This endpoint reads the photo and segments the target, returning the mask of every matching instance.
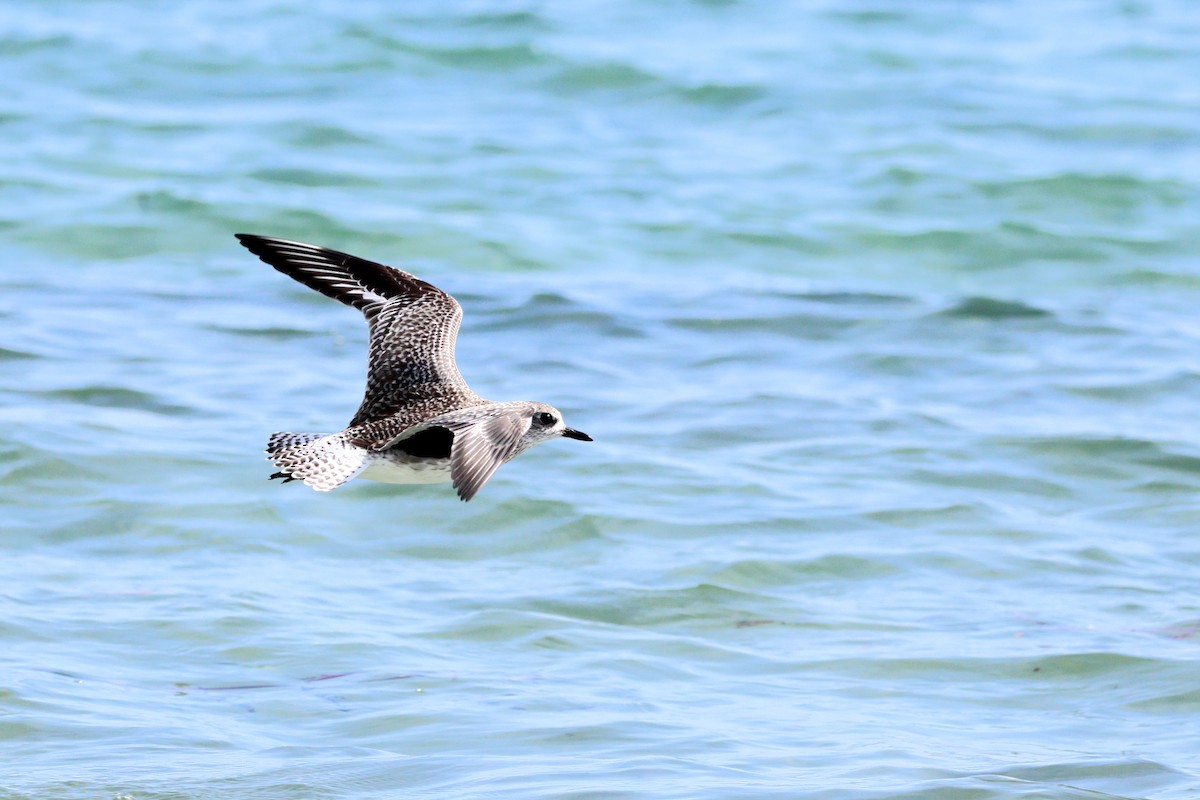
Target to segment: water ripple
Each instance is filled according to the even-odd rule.
[[[12,768],[0,770],[4,797],[200,798],[205,797],[851,798],[1186,797],[1193,786],[1200,450],[1194,419],[1199,399],[1194,98],[1178,76],[1198,73],[1195,14],[1174,0],[1131,3],[889,8],[730,3],[615,4],[598,15],[543,3],[301,5],[252,0],[236,5],[17,4],[7,10],[4,190],[0,366],[0,730]],[[469,505],[446,487],[355,483],[329,495],[271,481],[260,448],[273,430],[338,430],[360,402],[367,332],[361,317],[246,257],[229,233],[250,230],[316,242],[402,267],[455,293],[465,309],[459,364],[483,396],[553,401],[594,443],[551,442],[508,463]]]

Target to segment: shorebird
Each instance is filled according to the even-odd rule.
[[[469,502],[500,466],[536,444],[562,437],[591,442],[591,437],[564,424],[562,414],[551,405],[529,401],[494,403],[473,393],[456,366],[454,350],[463,310],[452,296],[407,272],[323,247],[265,236],[234,234],[241,244],[270,266],[318,292],[362,311],[369,325],[369,355],[365,397],[346,429],[332,434],[279,432],[270,436],[265,453],[279,470],[269,477],[300,481],[318,491],[329,491],[357,477],[382,482],[402,484],[451,482],[461,500]]]

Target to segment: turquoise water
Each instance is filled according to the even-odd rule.
[[[1200,537],[1200,49],[1200,10],[1189,0],[952,3],[539,2],[154,4],[11,2],[1,12],[0,395],[0,798],[189,798],[764,798],[988,800],[1004,798],[1195,798],[1200,791]],[[270,482],[260,449],[272,430],[338,430],[360,401],[366,332],[357,314],[278,275],[236,245],[235,230],[299,238],[406,267],[457,295],[466,309],[459,365],[485,397],[550,401],[597,441],[549,443],[506,465],[470,505],[445,486],[394,487],[360,482],[328,495]]]

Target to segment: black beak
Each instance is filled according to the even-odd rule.
[[[594,441],[590,436],[580,431],[568,427],[563,430],[562,435],[563,437],[589,442]]]

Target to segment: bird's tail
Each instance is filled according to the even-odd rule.
[[[280,469],[271,478],[283,478],[285,483],[292,480],[300,480],[317,491],[330,491],[358,475],[366,467],[368,451],[347,441],[343,433],[330,434],[278,432],[269,438],[266,450],[268,458]]]

